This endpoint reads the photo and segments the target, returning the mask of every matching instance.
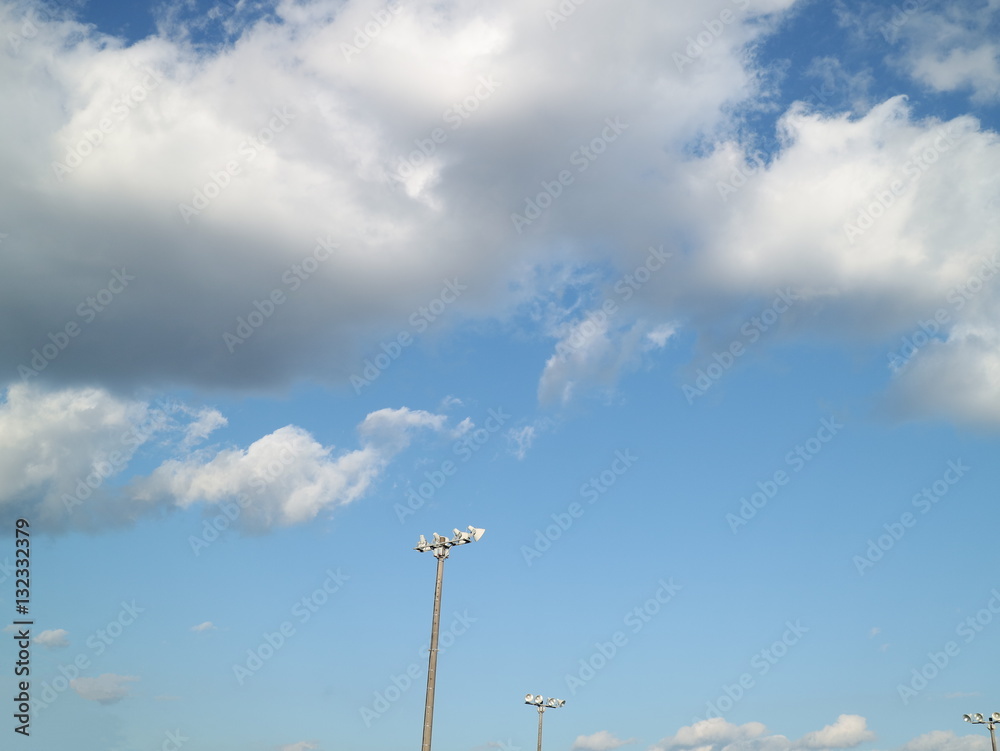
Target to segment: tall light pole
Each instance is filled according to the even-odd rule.
[[[538,726],[537,751],[541,751],[542,747],[542,736],[543,714],[546,708],[559,708],[565,706],[565,700],[550,698],[546,700],[542,695],[534,695],[529,693],[525,697],[525,703],[537,707],[538,713]]]
[[[968,714],[963,715],[964,720],[973,724],[985,724],[989,730],[991,737],[992,751],[997,751],[997,747],[994,726],[1000,722],[1000,712],[994,712],[989,719],[985,719],[982,713]]]
[[[437,560],[436,580],[430,645],[423,731],[421,751],[430,751],[431,743],[433,712],[438,646],[438,637],[444,560],[448,557],[450,547],[480,540],[485,530],[469,526],[467,533],[454,529],[455,536],[451,540],[434,532],[432,542],[428,543],[423,535],[420,535],[418,543],[414,549],[420,552],[432,551]]]

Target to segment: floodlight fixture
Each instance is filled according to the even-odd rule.
[[[420,535],[419,540],[414,549],[420,552],[432,551],[437,558],[447,558],[449,549],[453,546],[477,541],[483,536],[485,529],[474,527],[470,525],[466,533],[454,528],[454,537],[450,539],[434,531],[432,538],[432,542],[428,543],[423,535]]]
[[[997,751],[996,737],[995,732],[995,725],[1000,722],[1000,712],[993,712],[987,720],[982,713],[966,714],[962,716],[964,720],[973,724],[985,724],[990,732],[992,748],[992,751]]]

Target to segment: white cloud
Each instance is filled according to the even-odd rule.
[[[901,341],[929,320],[941,340],[924,349],[891,387],[898,414],[913,416],[931,410],[945,419],[997,421],[996,343],[1000,334],[1000,287],[993,284],[1000,230],[992,219],[997,198],[994,190],[961,191],[956,186],[971,184],[989,186],[1000,165],[1000,142],[971,118],[961,117],[948,122],[914,119],[903,97],[883,102],[862,117],[826,116],[797,107],[781,118],[782,150],[720,201],[718,185],[732,184],[735,167],[749,159],[741,148],[730,143],[691,165],[687,179],[698,207],[691,231],[699,234],[706,250],[691,262],[689,272],[663,293],[689,312],[690,323],[699,331],[703,352],[719,351],[735,339],[759,354],[771,342],[801,339],[848,343],[884,343],[888,355],[901,348]],[[766,328],[753,321],[783,289],[793,292],[799,299]],[[962,381],[963,390],[934,388],[934,376],[950,368],[949,382]],[[730,294],[737,289],[759,301],[752,305]],[[707,212],[711,192],[724,210]]]
[[[953,419],[957,418],[965,422],[995,425],[1000,422],[1000,327],[994,322],[956,325],[945,340],[932,340],[914,354],[909,362],[897,373],[889,407],[906,416]]]
[[[651,195],[638,174],[669,174],[682,146],[701,130],[718,128],[723,106],[751,95],[759,84],[743,50],[775,25],[792,0],[753,3],[690,65],[679,71],[671,56],[730,2],[637,2],[624,14],[612,7],[588,6],[553,33],[535,3],[416,2],[406,4],[356,58],[344,54],[358,27],[371,19],[367,3],[279,2],[272,20],[258,20],[223,49],[195,48],[178,19],[165,18],[160,34],[130,45],[70,22],[40,22],[37,35],[21,40],[18,13],[0,13],[0,35],[23,41],[0,57],[0,94],[20,114],[0,132],[0,207],[5,253],[22,263],[21,273],[0,278],[0,296],[21,315],[0,320],[0,366],[14,370],[70,322],[85,329],[44,369],[47,377],[120,386],[182,384],[251,388],[279,386],[306,375],[347,380],[377,348],[382,336],[409,330],[409,318],[459,272],[470,290],[444,316],[495,314],[508,308],[507,286],[527,261],[549,261],[535,229],[586,237],[602,226],[631,226],[622,243],[659,231],[664,195]],[[531,231],[517,234],[509,217],[550,178],[568,167],[575,144],[600,136],[610,117],[629,126]],[[231,352],[224,340],[276,288],[289,300]],[[407,157],[439,126],[446,134],[418,180],[395,180]],[[316,236],[331,237],[339,249],[293,289],[283,275],[312,253]],[[120,270],[134,278],[95,319],[86,304]],[[480,104],[456,132],[441,114],[476,95]],[[194,205],[197,193],[213,195],[197,216],[182,216],[178,205]],[[630,41],[625,47],[605,31],[613,21]],[[70,173],[54,174],[53,163],[72,164]],[[632,71],[624,79],[607,75],[617,69]],[[85,336],[99,321],[102,337]]]
[[[982,3],[946,3],[938,7],[930,6],[904,13],[891,13],[880,27],[884,35],[904,48],[896,56],[898,62],[912,77],[939,92],[969,91],[976,102],[995,102],[1000,96],[1000,47],[991,31],[1000,17],[1000,7],[994,2]]]
[[[635,738],[623,740],[617,738],[605,729],[589,735],[581,735],[576,738],[573,744],[572,749],[582,751],[609,751],[634,742]]]
[[[441,430],[447,418],[423,411],[401,408],[380,410],[370,413],[358,427],[363,446],[335,457],[332,448],[322,446],[306,431],[295,426],[285,426],[256,441],[245,449],[225,449],[210,455],[198,453],[184,459],[166,461],[151,474],[132,483],[130,494],[144,504],[171,502],[183,507],[199,504],[233,503],[242,498],[245,507],[235,523],[245,530],[259,530],[309,521],[322,511],[357,500],[366,493],[393,456],[408,447],[413,429]]]
[[[106,673],[94,678],[83,677],[75,679],[70,682],[71,686],[81,698],[106,705],[115,703],[130,695],[130,682],[139,681],[138,677]]]
[[[301,741],[296,743],[284,745],[280,747],[279,751],[313,751],[320,748],[319,747],[318,743],[310,741]]]
[[[741,140],[740,106],[760,106],[768,79],[747,48],[779,26],[791,0],[751,3],[691,64],[674,64],[693,36],[732,3],[639,0],[625,14],[613,6],[587,5],[552,30],[529,0],[487,5],[464,0],[409,2],[355,58],[343,51],[371,10],[364,3],[279,2],[273,20],[258,20],[221,49],[195,49],[178,18],[164,20],[161,34],[129,46],[71,22],[41,22],[30,40],[19,35],[23,20],[6,6],[0,14],[0,37],[20,42],[0,56],[0,94],[19,115],[0,126],[0,232],[19,273],[0,277],[0,296],[17,314],[0,319],[0,367],[14,374],[72,323],[81,330],[42,371],[54,383],[91,383],[117,390],[175,385],[232,389],[273,389],[303,378],[347,380],[392,337],[415,332],[410,318],[458,274],[468,290],[431,325],[443,329],[466,317],[507,317],[526,300],[551,294],[535,269],[635,269],[649,244],[683,237],[684,252],[634,294],[633,306],[588,333],[576,306],[542,333],[580,345],[546,363],[537,388],[543,403],[563,403],[584,390],[609,389],[651,349],[675,336],[661,321],[697,335],[699,353],[729,342],[777,289],[794,288],[803,297],[766,337],[808,337],[850,346],[891,341],[942,306],[951,313],[936,362],[929,348],[897,382],[903,413],[915,412],[934,374],[949,367],[965,374],[969,393],[933,406],[951,420],[983,413],[996,424],[997,292],[990,289],[960,311],[951,309],[946,297],[1000,241],[994,218],[1000,143],[968,116],[946,123],[915,119],[900,97],[867,109],[868,81],[825,58],[810,70],[849,92],[851,113],[795,107],[781,119],[778,150],[730,193],[719,189],[753,164],[753,148]],[[997,5],[908,14],[896,53],[914,76],[941,90],[967,90],[993,102],[997,95],[997,42],[988,36]],[[509,220],[564,169],[574,180],[520,233]],[[584,172],[572,162],[575,146],[601,136],[616,117],[624,127]],[[306,278],[285,275],[314,252],[318,235],[339,246]],[[211,411],[190,420],[187,449],[223,423]],[[453,131],[441,114],[478,91],[476,110]],[[206,191],[216,196],[186,222],[178,208]],[[439,126],[448,137],[425,159],[417,147]],[[51,166],[82,150],[88,154],[60,181]],[[414,150],[424,162],[420,176],[395,180]],[[872,206],[878,220],[851,238],[844,231]],[[93,146],[86,138],[106,116],[114,126]],[[133,278],[119,293],[106,291],[121,270]],[[878,203],[896,180],[903,184],[888,208]],[[249,336],[232,348],[223,337],[242,327]],[[103,291],[110,303],[99,312],[86,302]],[[138,86],[143,98],[122,109],[122,97]],[[274,289],[288,300],[265,316]],[[951,126],[955,140],[942,147],[943,126]]]
[[[24,516],[48,531],[98,528],[129,523],[154,510],[247,500],[238,525],[247,530],[309,521],[322,510],[351,502],[363,496],[394,456],[408,446],[415,429],[443,430],[446,417],[407,408],[376,410],[357,427],[362,447],[335,456],[332,448],[321,446],[306,430],[289,424],[243,448],[190,448],[226,421],[217,410],[176,404],[157,406],[147,402],[121,399],[104,390],[94,388],[48,391],[18,383],[9,388],[6,401],[0,404],[0,510],[12,518]],[[156,437],[161,448],[179,455],[162,462],[149,476],[133,477],[123,489],[117,479],[126,471],[137,449]]]
[[[719,718],[704,720],[682,728],[673,736],[664,739],[651,747],[651,751],[671,751],[681,749],[687,751],[805,751],[809,749],[840,749],[851,748],[875,738],[875,734],[867,729],[865,718],[855,715],[840,715],[834,723],[820,730],[807,733],[798,740],[793,741],[782,735],[766,735],[767,728],[758,721],[736,725]]]
[[[555,402],[568,403],[580,392],[598,388],[609,390],[615,386],[621,374],[638,367],[643,351],[659,341],[665,342],[669,335],[663,326],[653,327],[644,320],[630,321],[623,326],[617,325],[603,310],[599,309],[580,319],[560,326],[561,334],[553,355],[547,360],[538,384],[538,398],[543,405]]]
[[[194,419],[186,428],[182,446],[185,448],[193,446],[207,438],[213,431],[225,426],[228,422],[224,416],[215,409],[203,408],[193,414]]]
[[[536,437],[536,428],[531,425],[526,425],[519,428],[512,428],[508,430],[506,434],[511,453],[520,460],[524,459],[531,447]]]
[[[957,736],[953,731],[931,731],[909,741],[900,747],[897,751],[987,751],[990,747],[990,743],[986,736],[980,735]]]
[[[702,748],[719,750],[735,743],[757,738],[766,731],[766,726],[757,722],[752,722],[741,725],[734,725],[721,718],[711,718],[680,728],[674,736],[665,738],[650,748],[660,751],[669,751],[673,749],[695,749]]]
[[[867,741],[874,740],[876,736],[874,732],[867,729],[865,718],[857,715],[841,714],[834,723],[826,726],[820,730],[807,733],[795,743],[795,748],[806,749],[834,749],[851,748]]]
[[[59,648],[69,646],[69,640],[67,639],[69,632],[63,629],[51,629],[40,632],[33,640],[33,642],[48,648]]]
[[[207,631],[216,630],[216,626],[210,621],[206,621],[190,628],[191,631],[198,632],[203,632]]]
[[[645,334],[651,348],[663,348],[666,344],[677,333],[677,326],[672,323],[658,325]]]
[[[0,403],[0,510],[11,517],[24,516],[51,530],[74,524],[81,527],[127,521],[140,509],[124,507],[114,500],[107,487],[108,481],[118,476],[128,464],[136,450],[152,438],[178,429],[173,417],[147,403],[117,398],[103,389],[75,388],[46,392],[37,387],[19,383],[9,387],[4,402]]]

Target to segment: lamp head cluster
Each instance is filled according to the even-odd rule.
[[[995,712],[990,715],[989,719],[986,719],[982,713],[967,714],[963,715],[963,719],[967,722],[975,724],[981,724],[1000,723],[1000,712]]]
[[[478,541],[484,533],[485,529],[469,526],[467,533],[454,528],[454,536],[450,539],[435,532],[430,543],[425,539],[424,535],[420,535],[418,543],[414,549],[420,552],[433,551],[436,558],[446,558],[450,547],[457,545]]]
[[[529,693],[525,697],[525,703],[531,705],[538,707],[540,712],[547,708],[559,708],[565,705],[565,700],[550,698],[546,700],[542,695],[534,695]]]

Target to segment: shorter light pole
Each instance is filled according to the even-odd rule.
[[[973,724],[986,724],[991,736],[992,751],[997,751],[996,737],[994,728],[997,723],[1000,723],[1000,712],[995,712],[986,720],[983,714],[979,713],[971,714],[965,714],[963,717],[964,720]]]
[[[546,699],[541,695],[534,695],[529,693],[525,697],[525,703],[537,707],[538,713],[538,726],[537,751],[541,751],[542,747],[542,737],[543,715],[546,708],[559,708],[565,706],[565,700],[561,700],[553,698]]]

